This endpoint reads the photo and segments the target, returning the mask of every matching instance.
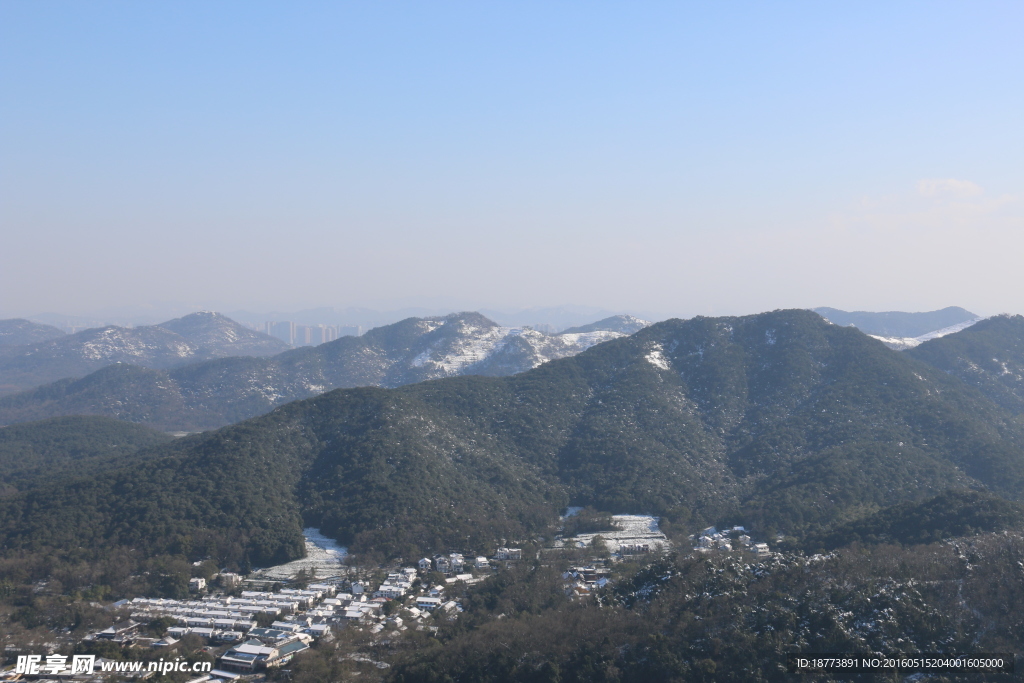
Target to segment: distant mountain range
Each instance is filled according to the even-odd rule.
[[[151,368],[169,368],[197,361],[230,356],[255,356],[272,355],[289,348],[287,344],[273,337],[249,329],[218,313],[200,312],[156,325],[131,328],[113,327],[95,328],[66,336],[55,328],[18,321],[0,321],[0,331],[11,330],[11,338],[31,336],[46,338],[25,344],[0,346],[0,394],[16,392],[67,377],[80,377],[115,363],[129,363]]]
[[[315,526],[359,551],[407,557],[450,548],[485,550],[496,542],[537,534],[565,505],[590,505],[609,512],[644,512],[659,515],[665,528],[685,528],[704,523],[746,524],[764,533],[782,531],[799,538],[865,518],[845,534],[874,534],[918,513],[901,509],[883,518],[871,516],[883,509],[957,490],[983,489],[1011,501],[1024,497],[1024,426],[1013,408],[989,397],[1019,396],[1020,384],[999,378],[1016,373],[1024,342],[1024,318],[1004,318],[926,343],[911,353],[896,353],[854,328],[831,325],[810,311],[779,311],[752,316],[665,321],[509,377],[456,376],[389,389],[368,387],[338,390],[287,405],[245,422],[147,449],[145,461],[90,477],[52,478],[0,500],[0,546],[21,553],[48,547],[102,550],[121,545],[151,554],[182,551],[227,562],[276,563],[302,554],[302,525]],[[292,368],[326,368],[331,357],[375,357],[382,364],[364,363],[383,382],[456,372],[456,357],[465,369],[493,357],[477,353],[483,339],[506,339],[480,315],[468,314],[437,320],[412,320],[381,331],[371,345],[336,344],[287,352]],[[233,360],[207,363],[208,387],[234,375]],[[384,344],[403,349],[402,362],[382,363]],[[976,371],[970,364],[987,354],[998,360]],[[268,365],[250,377],[262,387]]]
[[[311,325],[324,324],[350,327],[357,326],[367,329],[389,325],[411,317],[424,318],[442,317],[452,310],[459,310],[458,306],[447,305],[430,307],[409,307],[392,310],[379,310],[357,307],[340,308],[324,307],[294,311],[278,311],[263,313],[245,310],[229,311],[227,315],[242,322],[259,325],[267,321],[291,321],[298,324]],[[598,319],[613,317],[614,313],[605,309],[589,306],[564,305],[551,307],[540,307],[518,310],[479,309],[478,312],[502,326],[511,327],[529,326],[550,331],[564,331],[567,327],[584,325]]]
[[[650,324],[630,316],[614,316],[562,334],[546,334],[532,329],[503,327],[477,313],[464,313],[434,318],[413,318],[372,330],[360,337],[346,337],[314,347],[294,349],[269,357],[232,357],[167,367],[166,356],[151,352],[122,363],[105,367],[80,379],[65,379],[24,392],[0,398],[0,425],[74,414],[101,414],[172,431],[198,431],[218,427],[252,417],[287,402],[316,395],[340,387],[374,386],[391,387],[462,374],[502,376],[525,371],[548,361],[574,355],[598,343],[631,334]],[[17,356],[6,365],[0,360],[5,380],[27,365],[35,374],[22,370],[21,376],[39,376],[44,369],[56,375],[82,366],[82,352],[94,335],[81,334],[68,336],[77,340],[70,355],[75,363],[60,364],[61,355],[52,352],[41,359],[30,353]],[[188,334],[190,340],[204,339],[202,321],[189,316],[155,328],[134,328],[160,339]],[[116,336],[127,331],[114,327]]]
[[[815,308],[814,311],[834,324],[845,326],[853,326],[870,335],[889,338],[915,338],[939,330],[982,319],[981,317],[962,308],[953,306],[931,312],[871,312],[861,311],[849,312],[827,307]]]
[[[33,322],[23,319],[0,320],[0,347],[4,347],[36,344],[58,338],[65,335],[64,331],[52,326]]]

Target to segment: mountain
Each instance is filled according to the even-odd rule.
[[[86,474],[124,465],[127,459],[143,449],[167,443],[173,437],[143,426],[99,416],[76,416],[58,418],[0,428],[0,492],[11,486],[18,488],[30,481],[66,476],[71,473]]]
[[[870,335],[892,338],[915,338],[934,331],[979,319],[977,315],[959,307],[948,307],[940,310],[927,312],[869,312],[863,311],[849,312],[826,307],[812,309],[817,313],[836,325],[845,326],[853,326]]]
[[[251,330],[220,314],[209,312],[200,312],[157,325],[132,328],[110,327],[90,329],[78,333],[28,345],[0,347],[0,386],[5,388],[5,393],[34,387],[63,378],[81,377],[113,363],[128,363],[154,368],[167,368],[201,360],[231,356],[251,356],[272,355],[288,348],[287,344],[270,336]]]
[[[607,511],[660,514],[664,527],[684,529],[705,523],[742,523],[763,533],[812,534],[901,503],[921,500],[951,490],[984,489],[1012,501],[1024,495],[1024,429],[1012,415],[960,380],[905,354],[898,354],[855,329],[831,325],[810,311],[778,311],[754,316],[670,320],[510,377],[460,376],[399,387],[338,390],[281,407],[261,417],[162,446],[142,465],[25,491],[0,502],[0,547],[27,552],[47,548],[131,546],[150,553],[175,552],[214,556],[221,562],[277,562],[302,553],[301,527],[315,526],[358,551],[406,557],[449,548],[484,551],[502,539],[524,539],[543,530],[567,503]]]
[[[974,386],[998,404],[1017,415],[1024,414],[1024,316],[1001,315],[984,320],[958,333],[928,341],[906,353]]]
[[[476,312],[433,318],[412,318],[367,332],[362,337],[345,337],[317,346],[290,350],[270,358],[242,357],[219,359],[160,371],[125,365],[110,366],[78,380],[64,380],[23,393],[0,398],[0,425],[70,414],[102,414],[167,430],[197,431],[222,426],[258,415],[289,401],[314,396],[334,388],[364,386],[394,387],[426,380],[465,374],[504,376],[528,370],[550,360],[570,356],[599,343],[624,336],[625,332],[605,329],[549,335],[532,329],[503,327]],[[610,319],[617,329],[640,325],[642,321]]]
[[[562,334],[587,333],[603,330],[619,332],[627,335],[632,334],[650,325],[650,322],[628,315],[616,315],[583,326],[573,327],[563,330]]]
[[[48,341],[64,336],[64,332],[58,328],[48,325],[36,323],[23,319],[0,320],[0,347],[25,345]]]

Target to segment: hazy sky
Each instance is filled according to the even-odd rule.
[[[451,302],[453,308],[546,306],[569,303],[676,315],[745,313],[784,307],[923,310],[958,304],[981,313],[1024,312],[1024,3],[1016,2],[359,2],[1,2],[0,13],[0,316],[181,304],[195,308],[285,310],[327,305],[383,307]]]

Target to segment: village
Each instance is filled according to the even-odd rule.
[[[238,680],[263,681],[267,671],[283,667],[317,641],[334,639],[338,630],[354,626],[383,637],[412,629],[436,633],[438,618],[455,617],[463,609],[457,598],[466,589],[527,558],[544,562],[550,553],[595,551],[583,564],[569,566],[561,573],[565,595],[578,600],[590,596],[611,582],[615,562],[634,562],[663,555],[673,546],[658,527],[658,518],[643,515],[613,515],[610,529],[566,537],[558,536],[546,547],[534,548],[525,559],[523,547],[498,547],[491,557],[450,552],[421,558],[413,565],[374,570],[345,565],[345,551],[314,529],[305,529],[307,550],[305,558],[287,564],[255,571],[246,577],[225,570],[208,578],[194,577],[189,581],[189,599],[137,597],[111,604],[119,620],[108,628],[89,634],[80,643],[86,647],[103,645],[145,649],[169,660],[176,657],[183,643],[199,644],[215,660],[208,670],[190,679],[188,683],[218,683]],[[762,556],[770,554],[766,543],[754,543],[744,527],[736,526],[722,532],[711,526],[689,537],[695,553],[743,550]],[[55,669],[37,674],[7,670],[0,672],[0,681],[101,681],[103,674],[62,673]],[[161,634],[153,634],[152,624],[164,624]],[[135,675],[139,681],[151,676],[148,671]],[[105,661],[97,656],[97,670]]]

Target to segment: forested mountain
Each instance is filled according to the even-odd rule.
[[[451,547],[485,549],[502,538],[522,538],[543,528],[564,504],[591,505],[604,511],[657,513],[669,529],[709,522],[744,523],[766,533],[778,530],[799,538],[868,515],[885,507],[935,496],[951,489],[983,488],[1013,501],[1024,493],[1024,430],[1011,415],[970,386],[905,354],[895,353],[855,329],[833,326],[809,311],[780,311],[748,317],[671,320],[511,377],[462,376],[388,389],[336,390],[215,432],[185,438],[165,446],[144,465],[24,492],[0,502],[1,546],[10,550],[87,543],[98,552],[117,544],[161,552],[184,547],[229,561],[275,562],[301,553],[301,525],[313,525],[359,550],[405,556]]]
[[[425,380],[463,374],[505,376],[533,368],[549,360],[573,355],[595,344],[624,336],[624,331],[603,329],[548,335],[532,329],[503,327],[476,313],[461,313],[438,318],[412,318],[370,331],[359,337],[346,337],[314,347],[302,347],[267,358],[244,357],[224,358],[160,371],[125,365],[109,366],[83,378],[62,380],[27,392],[0,398],[0,425],[71,414],[102,414],[167,430],[198,431],[222,426],[267,412],[276,406],[341,387],[374,386],[393,387]],[[643,320],[608,319],[614,328],[644,326]]]
[[[173,437],[140,425],[98,416],[76,416],[51,419],[0,428],[0,489],[10,493],[9,487],[21,488],[27,484],[36,485],[45,480],[63,478],[73,474],[95,474],[100,471],[125,466],[140,450],[170,442]]]
[[[856,327],[866,334],[884,337],[903,338],[912,338],[921,336],[931,332],[977,319],[977,315],[959,307],[952,306],[940,310],[925,312],[869,312],[863,311],[849,312],[827,307],[812,309],[835,325]]]
[[[1014,414],[1024,414],[1024,316],[1001,315],[986,319],[956,334],[929,341],[906,353],[965,381]]]
[[[0,347],[32,344],[46,341],[64,336],[64,332],[58,328],[48,325],[33,322],[23,319],[0,320]]]
[[[229,356],[256,356],[276,354],[289,347],[286,343],[269,336],[249,329],[217,313],[199,312],[158,325],[131,328],[109,327],[91,329],[32,344],[16,346],[0,346],[0,394],[38,386],[64,378],[80,377],[115,363],[128,363],[151,368],[169,368],[196,361]]]

